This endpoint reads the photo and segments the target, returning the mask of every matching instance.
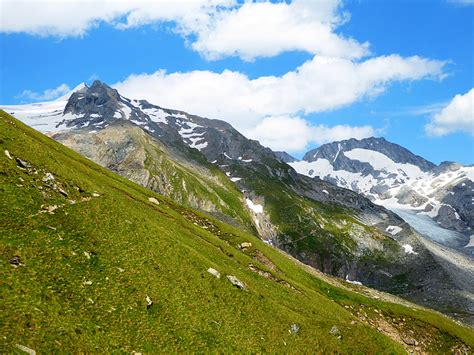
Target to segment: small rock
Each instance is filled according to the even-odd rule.
[[[47,172],[46,172],[45,176],[42,179],[43,182],[54,181],[55,179],[53,175],[51,173]]]
[[[147,295],[146,296],[147,310],[149,310],[153,305],[154,304],[151,298]]]
[[[289,332],[294,334],[299,332],[300,328],[301,327],[297,324],[291,324],[289,331]]]
[[[159,205],[159,201],[155,198],[153,197],[149,197],[148,200],[153,203]]]
[[[23,169],[31,168],[31,165],[28,163],[24,161],[17,157],[16,160],[18,164],[19,167]]]
[[[92,193],[92,197],[100,197],[100,195],[98,193],[94,192]]]
[[[88,260],[89,259],[91,258],[91,254],[89,252],[85,251],[84,250],[84,254]]]
[[[244,249],[252,247],[252,243],[248,242],[244,242],[240,244],[239,247],[240,249]]]
[[[35,355],[36,353],[36,351],[32,349],[20,344],[18,344],[14,345],[20,350],[21,350],[29,354],[30,355]]]
[[[11,261],[9,261],[12,266],[17,267],[21,265],[20,257],[18,256],[14,256],[14,257],[9,260]]]
[[[335,336],[340,339],[341,337],[342,339],[342,336],[340,330],[336,327],[338,326],[333,326],[330,331],[330,333],[334,335]]]
[[[352,320],[350,324],[353,325],[357,324],[357,322],[353,320]]]
[[[403,342],[408,345],[415,345],[417,343],[413,338],[409,337],[402,337]]]
[[[227,275],[228,280],[236,287],[242,290],[246,290],[247,289],[244,283],[243,283],[234,276],[232,275]]]
[[[12,160],[13,159],[8,150],[5,150],[4,153],[8,159]]]
[[[90,284],[91,286],[93,282],[89,280],[85,281],[84,280],[84,285],[90,286]]]
[[[207,271],[207,272],[211,274],[217,278],[220,278],[221,275],[220,274],[218,271],[212,268],[208,268]]]
[[[58,190],[63,196],[68,197],[68,193],[64,190],[62,188],[58,187]]]
[[[125,271],[123,268],[117,267],[118,271],[122,273],[123,272]]]
[[[46,212],[50,214],[54,214],[54,211],[60,207],[58,205],[54,205],[50,206],[42,205],[42,209]]]

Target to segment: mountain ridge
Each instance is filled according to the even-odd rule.
[[[358,194],[327,182],[297,174],[293,168],[276,157],[274,152],[245,137],[227,123],[157,106],[141,100],[131,100],[116,94],[97,82],[75,95],[71,95],[67,113],[59,116],[55,110],[52,116],[30,114],[23,120],[35,127],[35,120],[46,123],[45,128],[60,129],[62,133],[54,133],[53,137],[92,159],[132,180],[191,206],[185,186],[190,186],[189,174],[182,175],[175,181],[174,170],[164,169],[152,154],[145,155],[147,159],[137,161],[132,152],[147,152],[140,140],[120,137],[111,133],[117,122],[124,120],[145,132],[149,143],[158,147],[164,144],[166,148],[166,159],[176,167],[180,166],[179,157],[203,166],[213,165],[238,189],[232,194],[234,201],[240,199],[258,235],[265,241],[278,247],[310,265],[328,273],[407,297],[422,304],[428,304],[446,312],[453,305],[470,317],[469,303],[463,293],[463,284],[444,271],[439,261],[435,260],[411,228],[401,218]],[[204,178],[196,185],[202,193],[193,195],[207,206],[209,199],[208,178]],[[115,157],[123,165],[109,164],[96,155],[94,149]],[[150,169],[144,163],[152,159],[156,168]],[[138,167],[139,172],[135,179],[129,174]],[[420,280],[417,270],[423,270],[424,278]],[[156,187],[148,183],[153,180],[159,181]],[[98,139],[102,135],[109,135],[109,139]],[[233,211],[241,211],[241,207],[234,206]],[[158,186],[174,187],[164,189]],[[88,143],[92,138],[94,144]]]

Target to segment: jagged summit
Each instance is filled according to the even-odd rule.
[[[286,152],[284,151],[274,151],[275,154],[278,159],[286,163],[288,163],[297,161],[299,160],[295,158]]]
[[[356,149],[365,149],[381,153],[388,157],[396,163],[409,164],[415,165],[424,171],[432,169],[435,165],[427,160],[414,154],[407,149],[397,144],[388,141],[382,137],[370,137],[363,139],[351,139],[324,144],[317,148],[309,151],[304,155],[303,160],[311,162],[320,158],[327,159],[336,163],[335,168],[342,168],[351,171],[360,171],[362,166],[351,164],[344,154],[339,154]]]

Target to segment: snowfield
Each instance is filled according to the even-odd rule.
[[[259,204],[254,204],[253,201],[247,198],[246,201],[247,206],[256,214],[263,213],[263,206]]]

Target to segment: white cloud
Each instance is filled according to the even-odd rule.
[[[315,54],[348,58],[359,58],[368,54],[369,43],[362,44],[352,39],[348,39],[336,34],[334,30],[344,21],[344,15],[337,12],[340,5],[340,0],[322,1],[306,1],[296,0],[291,3],[247,2],[240,7],[231,11],[219,12],[207,26],[197,32],[197,40],[191,47],[211,60],[227,56],[239,56],[245,60],[252,60],[258,57],[267,57],[274,56],[286,51],[297,50]]]
[[[438,113],[433,116],[430,123],[425,126],[426,131],[429,135],[436,136],[442,136],[456,132],[466,132],[473,136],[474,136],[474,88],[462,95],[456,95],[449,104]]]
[[[332,110],[380,94],[393,82],[408,81],[430,78],[439,78],[443,76],[443,62],[416,57],[403,58],[398,55],[379,57],[356,63],[350,60],[317,56],[308,61],[298,68],[281,76],[263,76],[252,80],[240,72],[226,70],[221,73],[206,71],[177,72],[169,74],[162,70],[151,74],[130,75],[126,80],[113,85],[127,97],[143,99],[168,107],[175,107],[204,116],[226,120],[241,130],[253,127],[266,116],[292,116]]]
[[[29,90],[25,90],[17,97],[27,99],[33,101],[42,101],[42,100],[46,101],[55,99],[71,91],[70,90],[69,86],[63,83],[57,87],[52,89],[47,89],[41,93],[36,92]]]
[[[283,52],[297,50],[315,54],[348,58],[359,58],[368,54],[369,43],[360,43],[353,39],[344,37],[335,33],[336,28],[347,20],[348,15],[341,11],[341,0],[310,1],[296,0],[288,4],[284,2],[276,3],[257,1],[240,3],[235,0],[137,0],[0,0],[1,11],[0,32],[23,32],[43,36],[83,36],[91,29],[102,23],[107,23],[123,30],[150,24],[172,22],[174,30],[190,41],[192,48],[207,58],[212,59],[236,55],[246,60],[277,55]]]
[[[244,133],[275,149],[280,149],[280,142],[285,140],[294,146],[285,149],[293,151],[305,146],[310,142],[322,142],[324,135],[331,137],[328,141],[340,134],[339,139],[372,135],[373,129],[369,127],[356,127],[342,126],[332,129],[322,126],[317,131],[301,118],[308,114],[332,110],[380,94],[393,82],[410,81],[428,78],[437,79],[442,78],[444,62],[415,57],[403,58],[396,55],[373,58],[360,62],[345,59],[316,56],[295,70],[280,76],[263,76],[252,80],[240,72],[226,70],[221,73],[206,71],[194,71],[183,73],[167,73],[163,70],[150,74],[131,75],[125,80],[114,85],[122,94],[128,97],[147,100],[165,107],[176,108],[207,117],[225,120]],[[297,134],[285,132],[290,125]],[[275,138],[267,134],[271,129]],[[286,134],[291,134],[293,138],[286,139]],[[300,143],[293,142],[300,138]],[[277,127],[281,127],[279,134]]]
[[[283,150],[289,152],[301,152],[307,150],[309,144],[312,143],[320,144],[352,138],[360,139],[370,137],[376,135],[379,131],[370,126],[365,126],[355,127],[347,125],[338,125],[331,127],[324,125],[312,125],[306,120],[299,117],[294,117],[279,116],[264,118],[256,127],[246,132],[247,136],[250,138],[259,140],[262,145],[272,148],[274,150]]]
[[[97,26],[102,22],[109,23],[120,28],[126,28],[158,22],[176,21],[189,29],[208,20],[209,15],[215,12],[221,6],[233,6],[234,0],[185,0],[181,1],[169,0],[39,0],[0,0],[1,17],[0,26],[0,32],[23,32],[43,36],[57,36],[61,37],[86,35],[87,31]]]

